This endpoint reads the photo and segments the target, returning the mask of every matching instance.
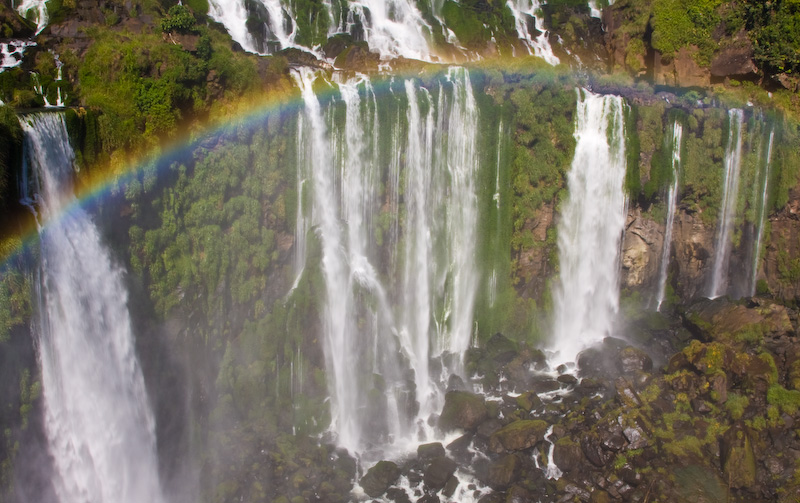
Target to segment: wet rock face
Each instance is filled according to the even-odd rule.
[[[753,46],[746,34],[743,30],[736,38],[734,42],[720,50],[711,62],[710,73],[715,77],[757,78],[758,74],[758,70],[753,59],[754,55]]]
[[[527,449],[533,447],[542,440],[549,426],[545,421],[539,420],[518,420],[502,428],[491,435],[489,442],[489,447],[491,451],[499,454],[505,451],[518,451]]]
[[[657,84],[676,87],[681,86],[687,87],[700,86],[704,87],[710,85],[711,79],[711,73],[709,69],[698,65],[693,56],[694,52],[691,48],[683,47],[672,57],[666,57],[656,52],[654,58],[654,77]]]
[[[401,471],[397,464],[390,461],[379,461],[376,465],[369,469],[365,475],[360,479],[360,484],[366,493],[373,498],[379,497],[384,494],[391,485],[395,483],[400,475]]]
[[[675,216],[674,230],[675,264],[676,277],[674,282],[676,292],[682,299],[690,299],[702,295],[705,288],[708,271],[711,266],[713,244],[715,239],[713,228],[706,226],[698,216],[679,211]]]
[[[439,420],[439,427],[446,432],[457,429],[468,430],[473,430],[483,422],[488,419],[488,411],[486,407],[485,399],[479,395],[463,391],[451,391],[446,394],[444,407]]]
[[[439,491],[444,488],[448,481],[454,474],[457,468],[456,462],[444,456],[439,456],[431,460],[424,472],[424,483],[426,488],[433,492]]]
[[[658,265],[663,244],[663,226],[659,227],[653,220],[642,217],[640,208],[636,208],[628,215],[628,222],[623,238],[621,259],[622,265],[621,283],[629,288],[636,288],[655,285],[658,280]]]

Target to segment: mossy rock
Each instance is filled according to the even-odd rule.
[[[729,429],[723,436],[720,442],[720,457],[723,471],[730,486],[737,489],[746,488],[753,489],[756,483],[756,463],[751,440],[749,434],[740,423]]]
[[[569,472],[580,468],[584,459],[580,445],[572,439],[568,437],[562,437],[555,442],[553,455],[556,465],[564,472]]]
[[[389,487],[396,482],[401,472],[400,468],[395,463],[388,461],[379,461],[376,465],[369,469],[365,475],[360,479],[360,484],[364,490],[370,497],[377,498],[384,494]]]
[[[496,333],[486,342],[486,351],[489,357],[495,362],[499,364],[505,364],[510,362],[518,354],[518,349],[516,343],[507,337],[500,333]]]
[[[488,472],[487,482],[489,486],[496,490],[502,490],[507,488],[515,482],[519,478],[522,464],[518,454],[509,454],[492,463],[489,467]]]
[[[463,391],[451,391],[446,394],[445,399],[445,403],[439,421],[439,428],[446,432],[457,429],[472,430],[489,418],[488,410],[486,406],[485,399],[479,395]]]
[[[518,451],[530,448],[534,446],[543,439],[549,426],[544,420],[518,420],[500,429],[491,436],[489,442],[489,447],[492,452],[499,453],[506,451]]]
[[[444,456],[440,456],[431,460],[429,466],[425,469],[424,476],[424,484],[429,490],[435,492],[444,488],[448,481],[453,475],[458,467],[456,462]]]
[[[417,447],[417,455],[418,459],[423,460],[431,460],[435,458],[445,456],[445,450],[443,445],[439,442],[435,442],[433,443],[423,444]]]

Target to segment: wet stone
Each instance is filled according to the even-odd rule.
[[[457,468],[457,464],[452,460],[444,456],[440,456],[431,460],[429,465],[424,472],[424,481],[426,488],[434,491],[438,491],[444,487],[448,480],[455,472]]]
[[[389,487],[396,482],[400,475],[401,470],[395,463],[388,461],[379,461],[376,465],[369,469],[365,475],[360,479],[360,484],[366,493],[372,497],[378,497],[384,494]]]
[[[560,383],[568,385],[575,385],[578,381],[578,380],[574,375],[570,374],[562,374],[557,377],[557,381]]]
[[[445,456],[445,449],[443,445],[438,442],[433,443],[425,444],[420,445],[417,449],[417,457],[421,460],[425,461],[430,460],[434,458],[441,457]]]

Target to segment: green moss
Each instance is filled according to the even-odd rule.
[[[727,401],[725,403],[725,407],[731,418],[735,421],[740,419],[749,405],[749,400],[746,396],[733,393],[729,393]]]
[[[793,415],[797,413],[800,408],[800,391],[796,390],[788,390],[779,384],[772,384],[768,390],[767,397],[768,404],[780,409],[780,411],[786,414]]]
[[[695,46],[700,49],[694,56],[700,65],[709,66],[713,52],[717,49],[717,43],[712,37],[712,32],[720,24],[720,18],[716,11],[717,7],[721,4],[722,0],[703,0],[699,1],[685,0],[658,0],[653,3],[652,33],[652,46],[657,50],[667,55],[675,54],[681,48]]]

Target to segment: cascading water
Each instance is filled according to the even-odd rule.
[[[596,95],[586,90],[579,90],[575,135],[577,141],[575,154],[567,180],[569,195],[563,206],[561,219],[558,224],[558,240],[560,275],[554,291],[555,309],[554,338],[552,345],[555,363],[572,362],[582,349],[610,335],[619,305],[619,264],[620,242],[624,228],[626,200],[623,190],[623,182],[625,175],[625,147],[623,114],[624,102],[621,97]]]
[[[559,64],[560,60],[554,54],[548,38],[548,34],[543,24],[542,20],[538,17],[537,12],[541,6],[540,0],[508,0],[507,4],[513,15],[515,20],[515,25],[518,36],[527,46],[529,53],[542,58],[550,64],[555,65]],[[541,33],[534,38],[529,31],[529,19],[533,19],[535,29]]]
[[[46,0],[23,0],[16,8],[17,12],[24,18],[28,19],[31,15],[32,20],[36,22],[37,28],[35,34],[38,35],[47,25],[49,21],[48,11],[46,4]],[[32,10],[33,14],[29,14]]]
[[[414,2],[407,0],[353,0],[348,3],[351,14],[357,16],[363,23],[365,38],[371,50],[379,53],[382,59],[401,57],[426,61],[434,60],[428,38],[431,34],[431,27],[426,23]]]
[[[477,166],[477,109],[466,69],[451,69],[447,81],[430,91],[413,80],[403,81],[404,95],[393,90],[388,101],[378,100],[367,77],[337,83],[341,100],[322,105],[312,89],[316,75],[307,69],[295,73],[305,104],[302,132],[303,157],[311,162],[309,180],[313,180],[312,221],[322,242],[322,267],[326,285],[324,321],[326,364],[328,369],[334,431],[340,444],[354,452],[362,452],[372,444],[380,443],[384,449],[402,451],[434,435],[426,419],[441,407],[443,384],[450,373],[459,372],[463,355],[470,343],[474,300],[478,283],[475,259],[477,212],[475,181]],[[401,228],[380,245],[372,238],[379,230],[374,218],[383,208],[397,208]],[[386,125],[389,131],[379,132],[379,108],[383,106],[403,108],[407,127],[400,121]],[[455,356],[441,375],[435,375],[429,362],[446,352]],[[389,152],[381,151],[381,134],[390,139]],[[378,270],[400,268],[385,280]],[[394,248],[384,255],[382,247]],[[397,206],[400,193],[403,205]]]
[[[755,295],[756,291],[758,267],[761,251],[764,229],[767,213],[768,193],[769,181],[771,174],[771,169],[772,153],[774,137],[774,131],[770,131],[765,162],[765,166],[763,182],[759,203],[758,224],[757,233],[753,253],[753,261],[750,288],[750,296]]]
[[[729,133],[725,156],[725,165],[723,193],[717,227],[711,279],[709,284],[708,297],[713,299],[726,294],[728,283],[728,268],[732,246],[732,232],[736,217],[737,202],[742,153],[742,139],[743,119],[744,115],[742,109],[732,109],[728,111],[729,119]]]
[[[40,187],[36,195],[41,243],[41,282],[39,300],[38,346],[42,375],[46,435],[54,465],[53,484],[60,503],[119,503],[164,502],[157,471],[155,423],[136,356],[122,273],[113,263],[90,216],[82,209],[75,206],[69,183],[74,158],[62,115],[42,114],[22,119],[28,168],[36,172]]]
[[[659,267],[659,274],[658,291],[656,305],[656,311],[659,311],[665,297],[666,289],[668,267],[669,263],[675,213],[677,204],[678,185],[681,166],[682,125],[677,122],[673,124],[672,137],[672,173],[673,181],[669,188],[667,196],[667,215],[661,259]]]

